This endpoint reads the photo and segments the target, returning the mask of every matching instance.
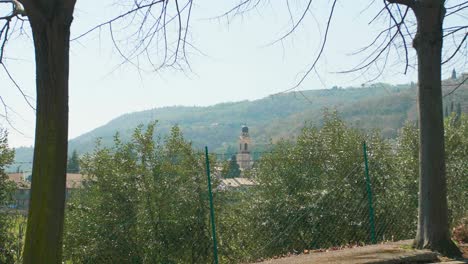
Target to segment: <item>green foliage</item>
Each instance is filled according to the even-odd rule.
[[[310,249],[352,244],[371,243],[369,205],[365,174],[362,142],[366,142],[375,220],[377,242],[413,238],[416,230],[418,198],[419,152],[418,128],[409,121],[400,131],[396,140],[385,139],[379,131],[368,131],[351,126],[335,111],[325,110],[321,127],[309,123],[302,129],[296,140],[280,140],[269,147],[269,151],[261,156],[247,176],[257,184],[252,187],[227,190],[216,189],[217,183],[214,178],[214,198],[220,263],[251,262],[262,258]],[[123,143],[118,135],[114,137],[114,146],[110,148],[98,145],[93,153],[84,156],[82,164],[84,173],[89,177],[84,190],[74,194],[68,204],[65,231],[65,256],[74,263],[208,263],[212,261],[212,248],[209,221],[209,209],[203,155],[195,152],[192,145],[184,140],[178,127],[172,128],[170,136],[154,141],[155,124],[151,123],[145,130],[141,125],[134,131],[131,142]],[[454,112],[446,119],[445,126],[449,217],[452,228],[468,214],[467,179],[468,169],[466,159],[468,155],[468,117],[463,114],[459,117]],[[222,174],[226,175],[236,163],[233,157],[229,162],[225,161]]]
[[[462,114],[461,105],[459,101],[457,104],[456,112],[457,122],[459,118],[460,118]]]
[[[72,153],[72,156],[68,159],[67,164],[67,173],[79,173],[80,171],[79,158],[78,154],[76,150],[75,149]]]
[[[256,165],[254,179],[259,184],[253,189],[246,192],[223,193],[225,210],[219,215],[220,238],[228,254],[236,260],[251,261],[261,258],[293,252],[300,252],[304,249],[319,248],[358,243],[370,243],[369,201],[367,196],[363,165],[362,141],[367,141],[372,194],[375,217],[376,236],[378,241],[409,239],[414,237],[416,228],[418,199],[418,159],[419,147],[418,130],[412,123],[408,123],[401,131],[395,144],[383,139],[378,132],[367,134],[346,125],[336,112],[325,112],[323,128],[306,126],[295,142],[281,141],[274,145],[271,153],[264,155]],[[462,116],[458,124],[452,120],[457,117],[453,114],[446,122],[447,168],[449,215],[452,227],[468,214],[466,186],[468,186],[466,158],[468,149],[466,116]]]
[[[449,218],[451,227],[453,227],[464,217],[468,216],[468,194],[465,187],[468,186],[468,165],[466,161],[468,154],[468,120],[467,115],[463,114],[459,116],[453,112],[445,121],[445,139],[446,161],[446,171]],[[399,176],[399,181],[402,186],[400,193],[405,202],[400,204],[402,210],[409,212],[412,211],[412,215],[406,214],[406,216],[412,217],[412,221],[402,219],[402,222],[410,222],[416,226],[416,221],[418,198],[417,192],[418,188],[419,166],[419,143],[418,128],[413,124],[408,123],[402,130],[399,137],[395,164],[396,172]]]
[[[13,162],[14,156],[14,151],[8,147],[7,133],[4,129],[0,129],[0,208],[11,202],[12,196],[12,184],[8,181],[8,177],[5,171],[6,167]]]
[[[447,182],[448,194],[449,218],[451,221],[451,226],[454,227],[464,217],[468,216],[468,194],[467,190],[468,182],[468,164],[467,160],[468,154],[468,116],[465,114],[452,114],[449,118],[445,120],[445,137],[446,159]]]
[[[65,232],[65,252],[66,258],[76,263],[208,263],[212,258],[208,217],[209,213],[208,207],[206,177],[204,173],[204,161],[202,155],[197,155],[193,150],[191,144],[185,141],[178,127],[172,128],[170,135],[161,142],[153,142],[155,123],[151,123],[145,131],[141,125],[135,130],[131,142],[123,144],[118,134],[114,138],[114,147],[108,148],[98,145],[93,153],[83,157],[82,164],[83,173],[89,177],[84,189],[74,195],[68,203]]]
[[[326,112],[321,130],[311,126],[305,127],[295,143],[286,141],[282,141],[275,145],[271,153],[263,157],[257,165],[255,179],[258,185],[255,191],[255,198],[250,200],[250,213],[248,221],[258,242],[251,244],[259,246],[254,249],[252,257],[261,257],[313,248],[326,247],[351,242],[368,241],[368,228],[365,199],[366,191],[363,180],[361,145],[365,137],[356,129],[347,127],[335,112]],[[380,143],[379,138],[373,137],[373,145]]]
[[[223,170],[222,174],[224,178],[235,178],[239,177],[241,173],[239,165],[237,162],[236,155],[232,155],[231,158]]]
[[[395,136],[398,128],[402,126],[407,117],[407,113],[414,104],[414,91],[407,85],[395,86],[384,84],[376,84],[370,87],[327,90],[311,90],[303,92],[308,98],[312,98],[313,103],[294,93],[277,95],[253,101],[244,101],[232,103],[224,103],[207,107],[170,107],[160,108],[124,115],[113,120],[106,125],[70,141],[70,147],[78,149],[81,154],[91,150],[95,137],[101,137],[105,146],[110,146],[112,142],[112,136],[116,131],[120,132],[124,141],[131,139],[131,129],[141,123],[145,124],[155,118],[159,120],[159,131],[163,134],[169,134],[171,126],[178,124],[186,137],[193,142],[195,148],[201,148],[207,144],[211,151],[222,152],[228,152],[228,146],[237,146],[236,140],[240,132],[240,126],[243,121],[251,126],[251,136],[255,141],[256,147],[268,144],[270,139],[277,140],[299,135],[305,121],[310,120],[317,124],[321,118],[321,108],[326,107],[336,108],[343,114],[343,118],[351,124],[368,128],[372,127],[387,128],[389,136]]]
[[[8,147],[7,132],[0,128],[0,263],[14,263],[16,258],[15,245],[16,240],[14,235],[14,217],[10,212],[8,205],[12,204],[13,200],[13,196],[15,189],[15,185],[7,179],[9,178],[5,172],[5,167],[12,163],[14,156],[14,151]]]

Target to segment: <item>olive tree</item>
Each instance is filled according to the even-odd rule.
[[[384,67],[389,58],[391,49],[396,48],[399,57],[403,53],[405,73],[410,66],[408,44],[412,42],[416,52],[418,76],[418,104],[419,138],[420,143],[419,156],[419,213],[416,237],[413,245],[418,248],[425,248],[440,252],[447,255],[460,256],[460,252],[450,237],[447,206],[447,189],[443,113],[442,104],[442,80],[441,75],[442,65],[459,55],[463,56],[463,46],[466,40],[466,25],[460,25],[449,27],[444,27],[444,19],[467,8],[467,2],[454,4],[448,7],[446,0],[385,0],[380,3],[372,0],[371,5],[382,4],[380,10],[370,23],[374,22],[383,16],[387,21],[389,26],[378,33],[373,41],[361,50],[369,54],[360,64],[344,73],[367,70],[383,57]],[[309,74],[313,72],[327,45],[328,36],[339,0],[330,1],[329,13],[318,54],[297,84],[284,91],[290,91],[299,87]],[[244,0],[223,15],[227,16],[236,15],[256,8],[263,1],[259,0]],[[305,1],[305,6],[298,19],[291,18],[292,27],[281,39],[292,34],[304,20],[307,14],[313,11],[312,6],[313,0]],[[447,38],[456,40],[454,45],[442,45]],[[450,93],[452,93],[468,80],[464,79]],[[290,2],[286,1],[287,7],[291,16]],[[444,46],[446,54],[442,54]],[[452,50],[447,51],[449,46]]]
[[[113,147],[107,148],[98,145],[93,153],[85,155],[82,162],[82,170],[88,177],[83,189],[74,194],[68,204],[65,239],[65,258],[75,263],[206,263],[212,259],[211,250],[211,239],[208,219],[209,213],[208,196],[203,155],[194,151],[190,143],[183,138],[179,128],[174,127],[170,135],[162,141],[154,141],[154,122],[145,131],[142,126],[135,129],[131,142],[123,143],[117,135]]]

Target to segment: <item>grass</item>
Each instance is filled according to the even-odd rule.
[[[412,245],[413,244],[405,244],[398,246],[402,249],[407,250],[414,250],[414,249]]]

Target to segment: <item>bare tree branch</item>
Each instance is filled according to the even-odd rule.
[[[465,77],[461,82],[457,84],[455,88],[451,91],[444,95],[443,94],[443,98],[444,98],[452,94],[464,84],[468,79],[468,77]]]
[[[405,25],[404,19],[406,16],[410,7],[408,5],[404,13],[401,18],[401,22],[397,22],[396,18],[393,16],[392,12],[389,7],[386,1],[387,0],[383,0],[385,7],[385,8],[388,12],[394,24],[397,25],[397,31],[399,35],[400,35],[403,42],[403,46],[405,53],[405,67],[404,74],[406,74],[409,66],[408,51],[408,49],[405,36],[402,33],[400,28],[402,24]]]
[[[297,89],[295,88],[299,87],[309,74],[315,67],[317,63],[320,59],[322,55],[326,45],[331,23],[334,13],[337,0],[333,0],[332,6],[330,10],[326,27],[322,44],[319,52],[315,59],[315,60],[303,76],[296,85],[289,89],[290,90]]]
[[[464,1],[466,2],[463,2],[459,4],[449,7],[446,7],[446,10],[450,10],[456,8],[458,8],[465,5],[468,5],[468,1]]]
[[[449,31],[449,33],[444,34],[444,38],[450,35],[457,33],[457,32],[468,28],[468,26],[459,26],[455,27],[447,28],[443,31]],[[451,30],[452,29],[454,30]]]
[[[467,39],[468,33],[466,33],[461,41],[458,45],[454,52],[453,52],[451,56],[442,62],[442,65],[453,59],[458,52],[459,52],[463,44],[466,40]]]
[[[447,11],[446,17],[457,13],[460,11],[465,9],[468,8],[468,4],[466,4],[466,1],[465,3],[466,5],[458,8],[458,9],[448,12]]]
[[[0,30],[0,64],[8,77],[15,87],[20,93],[27,104],[31,109],[36,110],[30,101],[31,97],[25,94],[23,90],[16,81],[11,74],[6,66],[4,62],[6,45],[10,38],[13,30],[10,29],[15,29],[18,20],[22,21],[21,22],[20,33],[22,30],[22,24],[24,20],[19,16],[24,16],[25,14],[24,8],[21,3],[15,0],[0,0],[0,4],[2,3],[11,4],[11,14],[1,17],[0,16],[0,21],[3,21],[4,23]],[[3,116],[9,125],[16,131],[23,134],[15,128],[9,120],[8,115],[8,108],[2,97],[1,97],[1,101],[4,107],[5,115]],[[11,26],[12,20],[14,20],[13,27]]]
[[[320,49],[319,52],[315,58],[314,62],[312,64],[298,82],[292,87],[281,92],[280,92],[276,94],[283,93],[294,90],[299,87],[308,76],[315,68],[322,55],[326,45],[329,32],[331,23],[334,13],[337,1],[338,0],[334,0],[328,16],[327,26],[326,27],[322,44]],[[301,95],[305,96],[301,91]]]
[[[137,7],[126,12],[118,16],[107,21],[97,25],[83,33],[71,39],[71,41],[74,41],[79,39],[98,29],[102,28],[102,27],[110,24],[138,11],[153,6],[153,5],[161,3],[166,2],[166,0],[157,0],[159,1],[154,1],[145,5],[137,5]]]
[[[29,106],[29,107],[35,111],[35,109],[34,107],[29,100],[29,99],[33,99],[30,96],[26,95],[22,89],[10,73],[7,67],[2,63],[0,63],[0,64],[3,68],[9,78],[17,89],[21,94],[23,98]]]
[[[229,10],[221,15],[214,18],[217,19],[223,18],[225,17],[229,19],[229,17],[230,15],[235,16],[242,14],[251,10],[258,6],[260,2],[260,0],[250,0],[242,0],[240,3],[233,7]],[[250,3],[255,2],[252,4]]]
[[[397,9],[399,16],[398,20],[395,16],[390,6],[391,2],[383,0],[384,5],[383,9],[378,12],[378,16],[383,14],[382,10],[385,10],[389,17],[389,24],[388,28],[380,32],[369,45],[366,46],[358,52],[360,53],[373,47],[374,47],[373,51],[357,66],[349,70],[341,71],[338,73],[347,73],[365,70],[373,64],[375,64],[384,53],[385,55],[384,64],[387,63],[390,48],[395,45],[396,36],[400,36],[405,53],[405,68],[404,72],[406,73],[409,67],[409,59],[408,46],[406,38],[409,33],[409,29],[405,25],[405,19],[407,16],[410,8],[408,5],[403,14],[397,5]],[[383,35],[384,37],[382,42],[376,46],[375,45]],[[408,33],[404,34],[401,29],[402,25]],[[378,75],[380,75],[383,69],[380,69]],[[375,16],[371,22],[372,22],[376,19]],[[393,33],[392,33],[393,29],[397,30]]]
[[[175,68],[179,70],[183,70],[183,68],[190,68],[188,61],[186,49],[191,46],[187,44],[188,32],[193,3],[192,0],[175,0],[171,2],[168,0],[143,0],[134,2],[131,9],[92,28],[72,39],[72,41],[78,40],[91,33],[108,25],[110,38],[119,55],[123,60],[122,65],[126,63],[131,65],[141,71],[145,71],[143,61],[141,58],[143,56],[150,67],[150,71],[158,71],[164,67]],[[173,22],[174,27],[167,28]]]
[[[4,62],[3,61],[3,58],[6,45],[6,44],[8,41],[8,35],[10,27],[10,20],[8,19],[7,21],[2,28],[1,30],[0,28],[0,38],[1,42],[0,47],[0,63]],[[3,37],[3,41],[2,39]]]
[[[293,25],[291,29],[277,40],[271,43],[272,44],[274,44],[278,42],[283,40],[292,34],[302,22],[305,18],[307,13],[310,9],[312,2],[312,0],[309,0],[306,7],[302,13],[301,17],[299,19],[296,23],[293,23]]]
[[[16,128],[16,127],[11,120],[9,114],[9,110],[12,111],[12,110],[6,103],[2,97],[1,95],[0,97],[0,102],[3,107],[4,114],[0,114],[0,117],[2,117],[12,129],[18,133],[23,136],[27,136],[25,134]]]
[[[404,5],[410,7],[415,7],[413,6],[417,3],[416,2],[415,0],[384,0],[391,4],[399,4]]]

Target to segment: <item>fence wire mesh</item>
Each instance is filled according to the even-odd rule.
[[[387,241],[414,238],[417,216],[417,177],[398,177],[399,168],[394,164],[385,160],[388,149],[374,149],[371,145],[368,150],[369,182],[366,177],[365,160],[361,146],[357,146],[351,151],[347,150],[337,154],[328,154],[315,150],[297,149],[292,152],[287,148],[250,155],[250,160],[241,160],[247,156],[241,156],[233,163],[236,156],[231,154],[210,154],[216,231],[218,240],[216,245],[220,263],[234,263],[249,262],[280,255],[300,253],[309,250],[369,244]],[[170,153],[144,162],[155,166],[142,166],[132,162],[117,170],[98,164],[106,164],[107,159],[92,161],[94,171],[90,171],[95,177],[69,201],[65,247],[65,256],[75,263],[215,263],[213,237],[210,221],[210,210],[204,154],[189,150],[185,153]],[[117,158],[117,162],[124,164],[129,161]],[[467,208],[450,208],[458,212]]]
[[[369,179],[366,175],[366,166],[362,146],[330,151],[321,149],[291,148],[281,144],[271,151],[239,156],[248,160],[236,158],[235,153],[213,153],[209,154],[217,239],[214,246],[210,220],[210,209],[204,152],[195,152],[190,146],[173,142],[176,152],[168,149],[159,152],[154,148],[137,152],[123,145],[114,152],[104,149],[84,158],[82,167],[86,178],[81,188],[72,192],[67,202],[64,242],[64,256],[66,263],[216,263],[214,247],[218,250],[219,263],[248,263],[275,256],[301,253],[306,250],[346,247],[413,238],[416,230],[418,199],[417,169],[410,166],[404,167],[388,156],[394,152],[387,147],[370,145],[367,151]],[[463,188],[449,188],[449,215],[452,227],[467,214],[467,195]],[[452,173],[466,173],[456,166],[466,166],[461,164],[452,164],[448,160],[448,186],[461,184]],[[149,156],[144,153],[158,153]]]

